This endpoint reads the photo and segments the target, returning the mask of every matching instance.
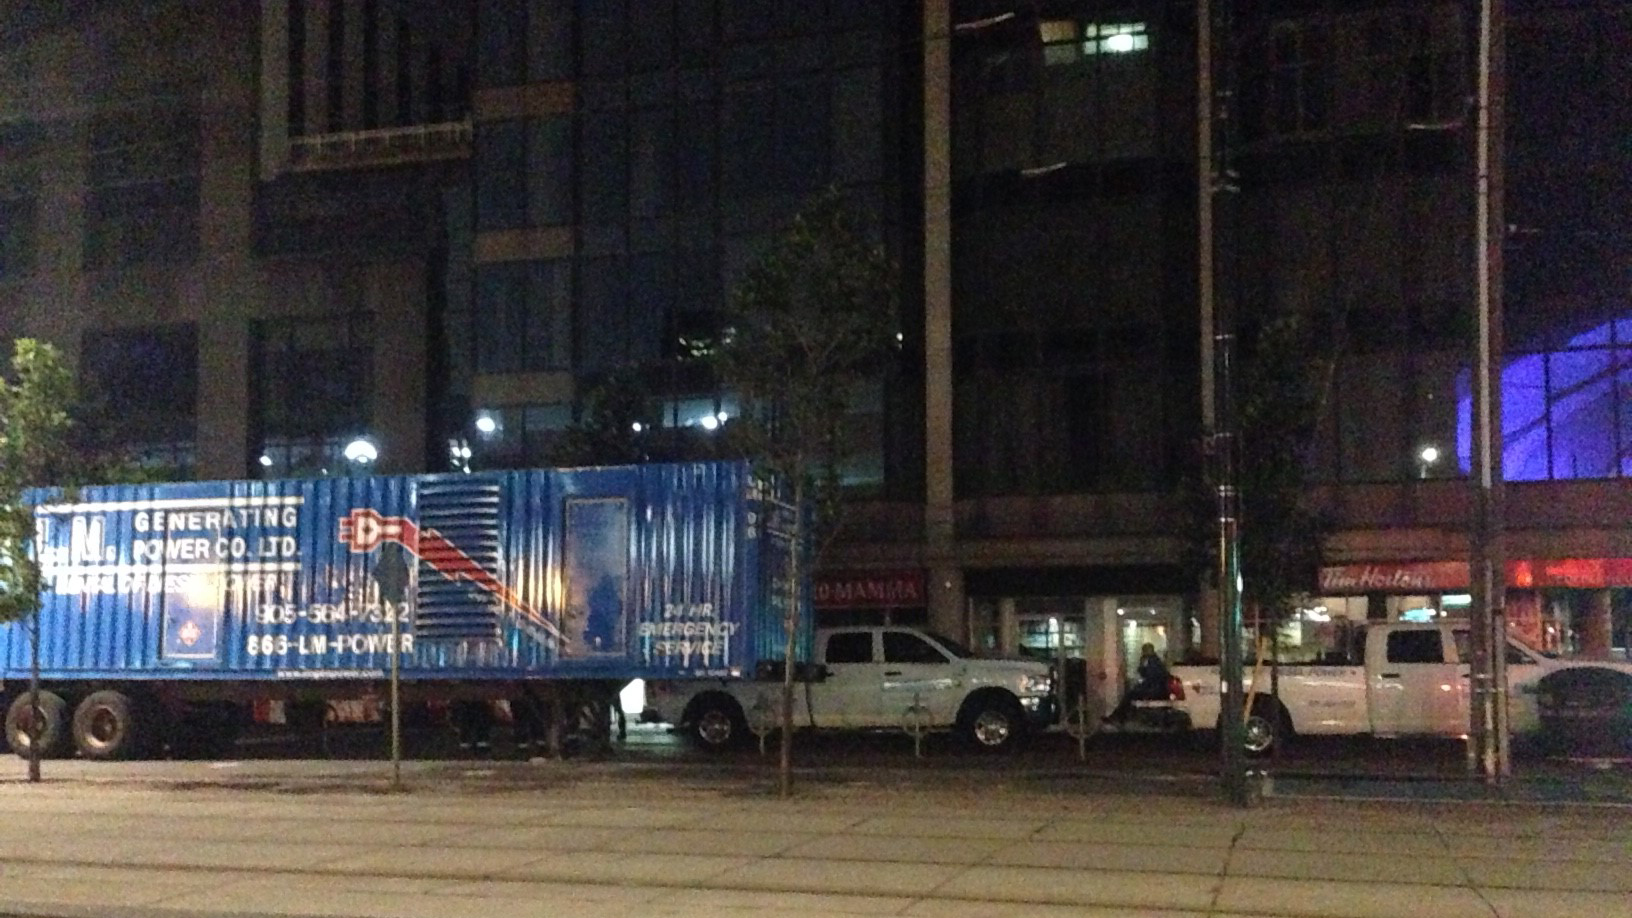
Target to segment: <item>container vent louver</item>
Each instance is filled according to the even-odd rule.
[[[471,479],[423,484],[418,492],[421,539],[416,592],[415,633],[420,640],[497,639],[500,634],[500,598],[462,576],[452,577],[443,572],[464,569],[472,563],[493,576],[499,576],[500,545],[499,526],[500,484],[492,480]],[[426,537],[433,532],[441,535],[442,540]]]

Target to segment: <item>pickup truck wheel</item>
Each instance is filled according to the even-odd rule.
[[[1282,743],[1290,733],[1284,712],[1276,704],[1255,704],[1252,710],[1245,719],[1243,726],[1244,748],[1248,756],[1257,757],[1269,754],[1278,743]]]
[[[1024,731],[1024,720],[1018,705],[1011,700],[994,697],[975,702],[962,720],[965,739],[978,750],[993,752],[1006,751],[1017,744]]]
[[[74,745],[83,757],[90,760],[104,761],[128,758],[135,753],[141,738],[134,705],[131,698],[118,691],[105,690],[92,693],[79,703],[73,718],[72,733]]]
[[[697,744],[706,749],[715,751],[727,749],[740,743],[748,733],[747,724],[738,704],[728,696],[706,696],[697,701],[691,717],[689,735]]]
[[[13,698],[5,716],[5,735],[11,748],[20,758],[29,759],[31,743],[38,742],[41,758],[59,757],[68,749],[67,704],[60,696],[48,691],[39,692],[39,723],[33,723],[33,708],[30,691],[24,690]]]

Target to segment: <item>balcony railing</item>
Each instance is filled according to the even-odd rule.
[[[471,153],[472,125],[469,120],[399,127],[305,135],[289,138],[290,168],[296,171],[314,171],[412,163],[467,158]]]

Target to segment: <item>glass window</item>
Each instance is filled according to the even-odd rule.
[[[835,76],[832,85],[832,180],[841,184],[877,181],[883,176],[883,79],[881,67],[870,67],[845,71]]]
[[[780,175],[779,190],[794,191],[817,189],[827,182],[829,168],[830,120],[829,108],[831,97],[828,81],[824,78],[799,80],[782,85],[777,91],[776,134],[771,156],[777,169],[771,174]]]
[[[1148,50],[1149,38],[1144,22],[1129,23],[1088,23],[1083,28],[1083,51],[1084,55],[1119,54]]]
[[[571,282],[570,263],[562,261],[484,263],[477,268],[475,306],[475,322],[478,370],[485,373],[507,373],[567,368],[570,361]]]
[[[1043,57],[1045,65],[1063,65],[1076,63],[1082,60],[1084,46],[1079,40],[1079,24],[1074,20],[1043,20],[1038,23],[1040,38],[1043,44]]]
[[[725,96],[720,139],[724,193],[736,197],[752,196],[764,190],[766,176],[775,174],[777,170],[773,161],[771,135],[768,123],[774,117],[776,94],[772,85],[762,83],[736,86]]]
[[[144,467],[166,469],[180,475],[191,474],[195,448],[198,383],[196,325],[185,324],[90,332],[84,337],[80,370],[96,433],[123,454]]]
[[[597,0],[597,2],[576,4],[581,45],[580,66],[583,74],[589,76],[615,76],[623,73],[627,62],[628,46],[626,35],[626,0]]]
[[[353,313],[340,316],[264,321],[252,326],[251,381],[252,433],[259,446],[255,471],[266,478],[306,474],[344,474],[353,470],[338,458],[346,443],[367,431],[372,406],[372,319],[365,313]]]
[[[950,662],[942,652],[918,636],[909,632],[885,631],[883,635],[884,659],[886,663],[918,664],[945,664]]]
[[[675,155],[677,200],[681,206],[690,209],[710,204],[715,198],[716,109],[712,104],[682,105],[676,112],[674,140],[672,146]]]
[[[667,215],[673,204],[673,189],[675,180],[674,113],[671,109],[640,110],[633,115],[630,142],[630,208],[632,216],[639,218],[654,218]]]
[[[520,121],[501,121],[479,124],[474,139],[477,218],[478,230],[513,228],[523,226],[526,220],[526,197],[523,193],[523,184],[527,176],[526,136],[524,123]]]
[[[846,664],[869,663],[873,662],[873,634],[869,631],[861,632],[843,632],[833,633],[828,636],[825,662],[832,664]]]
[[[570,117],[535,118],[527,122],[526,176],[528,224],[532,226],[548,226],[565,225],[572,222],[572,202],[571,191],[574,181]]]
[[[583,115],[578,168],[582,198],[582,221],[588,223],[623,223],[627,218],[628,156],[627,151],[628,113],[620,111],[600,111]]]
[[[515,85],[524,82],[524,55],[528,36],[527,25],[527,6],[507,0],[482,0],[478,15],[478,84],[484,87]]]
[[[574,369],[583,372],[596,372],[610,370],[625,363],[628,344],[628,334],[626,323],[628,268],[626,260],[621,258],[582,259],[579,263],[578,310],[577,325],[578,345],[575,351]]]
[[[671,2],[650,2],[646,0],[637,0],[630,5],[629,40],[630,70],[640,72],[666,69],[672,64],[675,46],[674,8]]]
[[[1388,663],[1419,664],[1436,664],[1444,662],[1444,657],[1441,632],[1437,629],[1392,630],[1387,636],[1386,653]]]
[[[533,0],[526,4],[513,4],[530,10],[528,25],[528,77],[533,82],[570,79],[573,66],[573,0]]]
[[[182,262],[193,258],[198,248],[198,203],[200,183],[200,134],[197,107],[168,99],[134,107],[100,112],[92,117],[88,140],[86,216],[84,250],[87,267],[98,268],[145,262]]]
[[[37,201],[33,197],[22,198],[0,198],[0,283],[27,274],[34,266],[36,246]]]
[[[1549,355],[1547,371],[1548,417],[1551,434],[1550,479],[1564,479],[1609,477],[1617,473],[1620,460],[1616,447],[1617,400],[1613,391],[1616,377],[1612,351],[1605,349],[1558,351]]]

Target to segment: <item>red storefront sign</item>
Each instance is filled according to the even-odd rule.
[[[1425,562],[1342,565],[1323,567],[1319,575],[1320,592],[1326,596],[1370,592],[1433,592],[1470,589],[1469,563],[1462,561],[1430,561]],[[1597,588],[1632,586],[1632,558],[1602,558],[1596,559],[1511,560],[1506,564],[1506,582],[1509,587],[1524,589],[1556,587]]]
[[[925,604],[925,582],[922,570],[903,570],[882,572],[843,572],[819,575],[813,579],[813,607],[818,608],[889,608],[921,606]]]

